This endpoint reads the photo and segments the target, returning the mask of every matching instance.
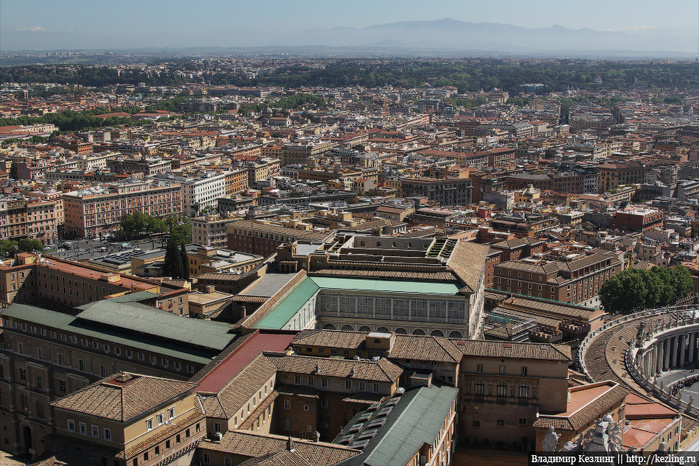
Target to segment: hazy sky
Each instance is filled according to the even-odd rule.
[[[62,40],[79,38],[86,48],[141,46],[183,45],[189,40],[194,45],[218,45],[199,43],[205,35],[208,41],[216,31],[243,29],[295,32],[309,29],[341,26],[360,27],[406,20],[435,20],[449,17],[460,21],[501,23],[531,27],[546,27],[561,25],[570,28],[585,28],[634,32],[659,28],[697,29],[699,22],[699,1],[695,0],[352,0],[50,0],[0,0],[0,50],[17,49],[23,40],[30,44],[53,43],[58,46]]]

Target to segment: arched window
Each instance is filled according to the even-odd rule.
[[[384,327],[378,327],[376,331],[380,333],[390,333],[390,330],[388,328]]]
[[[354,330],[353,326],[349,325],[343,325],[341,328],[342,331],[354,331]]]
[[[457,331],[451,331],[449,334],[449,338],[455,338],[459,339],[463,338],[463,336],[461,332]]]
[[[367,326],[360,326],[358,330],[361,332],[371,332],[371,328]]]
[[[325,324],[323,327],[324,330],[336,330],[336,327],[332,324]]]
[[[522,398],[528,398],[529,394],[529,388],[527,384],[523,383],[519,385],[519,397]]]
[[[506,383],[502,382],[499,382],[497,386],[497,396],[500,397],[506,397],[507,395],[507,387]]]
[[[413,335],[425,335],[425,332],[421,329],[416,329],[413,331]]]
[[[402,328],[396,328],[394,332],[397,334],[401,334],[403,335],[407,334],[407,333],[406,329]]]
[[[445,334],[441,331],[439,330],[433,330],[430,335],[432,336],[443,337],[444,335]]]

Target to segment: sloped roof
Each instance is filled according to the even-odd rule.
[[[188,393],[196,387],[195,383],[160,378],[123,372],[103,379],[51,403],[54,407],[88,415],[105,418],[120,422],[127,422],[148,413],[161,405],[172,401]]]
[[[318,357],[291,355],[274,355],[268,354],[267,358],[279,371],[298,374],[348,378],[381,382],[394,382],[399,378],[403,371],[397,366],[386,359],[376,361],[336,359]]]

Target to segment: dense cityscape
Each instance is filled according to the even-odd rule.
[[[372,465],[527,464],[532,452],[671,454],[694,449],[699,439],[699,396],[693,373],[699,359],[699,316],[695,314],[699,283],[699,71],[697,61],[524,58],[417,58],[262,55],[151,56],[114,52],[21,52],[3,55],[0,92],[0,449],[25,465]]]

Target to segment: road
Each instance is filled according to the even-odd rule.
[[[164,247],[164,245],[160,240],[146,239],[125,242],[107,241],[96,240],[70,240],[71,245],[71,249],[57,248],[59,249],[48,249],[44,251],[44,255],[51,255],[62,259],[71,260],[87,260],[96,258],[126,250],[137,248],[141,248],[145,251],[157,248]],[[122,247],[123,243],[128,243],[129,247]],[[106,250],[102,251],[103,246]]]

